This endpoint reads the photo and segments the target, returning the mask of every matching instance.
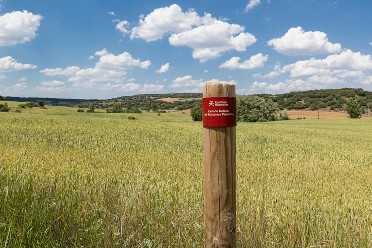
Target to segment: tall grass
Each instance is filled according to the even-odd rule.
[[[78,114],[68,109],[49,109],[49,115],[41,112],[36,114],[0,113],[0,247],[203,247],[203,196],[202,131],[201,124],[189,121],[189,116],[166,114],[159,116],[152,114],[136,115],[137,120],[128,120],[124,114]],[[309,120],[251,124],[239,124],[237,132],[237,213],[238,247],[372,247],[372,199],[371,195],[372,175],[372,119],[339,121]]]

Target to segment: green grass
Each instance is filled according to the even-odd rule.
[[[77,113],[75,108],[52,107],[48,106],[46,110],[34,109],[21,113],[0,113],[0,247],[203,247],[203,197],[202,130],[201,123],[192,122],[189,115],[171,113],[158,115],[153,113],[133,114]],[[237,224],[238,247],[372,247],[372,199],[371,195],[372,175],[372,118],[357,120],[307,120],[249,124],[240,122],[237,129]],[[128,120],[127,116],[135,116],[137,120]]]

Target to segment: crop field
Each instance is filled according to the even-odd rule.
[[[169,113],[158,115],[153,113],[133,114],[77,113],[75,108],[53,107],[47,105],[47,109],[32,109],[19,113],[0,113],[0,247],[203,247],[203,181],[202,127],[200,122],[192,122],[189,114]],[[238,247],[372,247],[372,117],[357,120],[343,119],[330,120],[318,119],[295,120],[261,123],[239,123],[237,129],[237,231]],[[135,120],[127,119],[130,114]]]

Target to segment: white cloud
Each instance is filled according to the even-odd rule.
[[[256,42],[256,38],[252,34],[244,32],[245,27],[235,24],[231,24],[225,21],[215,19],[208,13],[201,17],[192,9],[187,12],[183,12],[180,6],[174,4],[168,7],[156,9],[148,15],[140,19],[138,26],[132,29],[131,38],[140,38],[148,41],[154,41],[160,39],[166,34],[170,34],[169,43],[174,46],[187,46],[193,49],[193,58],[198,59],[202,62],[218,57],[224,53],[233,50],[240,51],[245,51],[246,47],[250,46]]]
[[[372,46],[372,42],[368,42],[370,43],[368,44]]]
[[[48,76],[69,76],[74,75],[78,70],[79,72],[80,68],[76,66],[71,66],[64,69],[62,68],[57,68],[49,69],[49,68],[41,70],[40,72]]]
[[[365,71],[372,70],[372,59],[371,55],[364,55],[359,52],[354,52],[350,50],[346,50],[339,54],[330,55],[324,59],[320,59],[318,60],[313,58],[309,60],[299,61],[295,63],[284,66],[282,70],[282,73],[289,72],[291,77],[296,77],[316,75],[321,75],[336,74],[341,71],[343,73],[357,71]]]
[[[313,31],[306,32],[305,33],[301,26],[296,28],[290,28],[286,34],[282,37],[269,40],[267,44],[271,46],[278,52],[282,54],[291,56],[298,55],[314,55],[334,53],[339,53],[341,50],[341,44],[337,43],[334,44],[328,41],[327,34],[323,32],[317,31],[311,32]]]
[[[191,88],[196,89],[194,88],[201,89],[202,86],[204,82],[200,79],[196,80],[191,77],[193,76],[187,75],[186,76],[180,77],[177,78],[172,81],[171,88],[186,88],[190,89]]]
[[[247,12],[260,4],[260,0],[250,0],[245,9],[245,12]]]
[[[129,26],[129,22],[125,20],[123,21],[119,21],[116,25],[116,29],[123,33],[124,35],[129,33],[130,31],[126,28]]]
[[[28,85],[26,81],[26,78],[20,78],[17,83],[9,87],[6,87],[2,89],[2,94],[8,96],[23,96],[27,94],[28,92]]]
[[[96,56],[100,57],[108,54],[108,52],[106,48],[104,48],[104,49],[100,51],[96,51],[95,53],[95,57]]]
[[[104,90],[110,90],[108,91],[114,90],[124,92],[131,92],[139,90],[141,86],[140,84],[133,83],[129,82],[131,83],[107,83],[101,88]]]
[[[242,52],[242,51],[246,51],[246,47],[250,46],[256,42],[256,38],[252,34],[244,32],[244,27],[236,24],[230,24],[226,22],[210,18],[209,22],[185,32],[174,34],[169,38],[170,44],[176,46],[187,46],[193,48],[193,58],[198,59],[202,62],[218,57],[222,54],[229,51],[234,50]]]
[[[107,12],[108,15],[115,16],[115,12],[111,11],[112,12]]]
[[[167,63],[163,65],[157,70],[155,71],[158,73],[164,73],[169,71],[170,65],[171,64]]]
[[[146,69],[152,64],[149,60],[143,61],[133,58],[130,54],[126,52],[116,55],[108,52],[106,48],[105,49],[95,52],[95,56],[99,57],[99,59],[95,66],[90,68],[80,68],[75,66],[71,66],[64,69],[60,68],[45,69],[40,72],[48,76],[67,76],[67,81],[72,83],[73,88],[77,90],[82,89],[114,90],[124,92],[132,92],[140,89],[142,85],[132,82],[135,80],[125,78],[128,72],[137,68]]]
[[[372,56],[363,54],[349,50],[345,50],[339,54],[328,55],[325,59],[316,59],[312,58],[308,60],[302,60],[282,67],[278,65],[275,67],[273,71],[263,76],[257,75],[255,77],[273,78],[282,74],[289,74],[289,80],[273,83],[255,81],[249,88],[249,92],[259,92],[263,91],[267,92],[292,91],[327,88],[334,85],[345,87],[350,84],[356,85],[359,84],[372,84]]]
[[[6,76],[1,74],[0,75],[0,80],[2,80],[6,78]]]
[[[249,60],[246,60],[241,63],[239,61],[241,60],[240,57],[233,57],[229,60],[220,65],[220,68],[233,69],[240,69],[244,70],[245,69],[250,69],[261,68],[265,65],[264,64],[268,59],[268,55],[264,55],[260,53],[252,56],[251,56]]]
[[[291,77],[300,77],[316,75],[336,75],[343,78],[347,77],[351,77],[360,76],[362,71],[372,71],[372,55],[365,55],[358,52],[354,52],[350,50],[345,50],[339,54],[328,55],[325,59],[318,59],[312,58],[308,60],[301,60],[294,63],[286,65],[282,67],[278,66],[275,67],[273,72],[271,72],[263,77],[271,78],[269,75],[276,76],[281,75],[279,74],[289,73]]]
[[[144,84],[142,89],[141,90],[142,93],[157,92],[163,89],[164,89],[165,86],[164,85],[154,84]]]
[[[194,10],[190,10],[187,12],[183,12],[180,6],[174,4],[168,7],[160,8],[156,9],[145,17],[140,19],[137,27],[133,28],[131,34],[131,38],[139,38],[143,39],[147,41],[154,41],[162,38],[166,34],[171,33],[175,33],[184,31],[189,30],[194,26],[200,24],[201,19]]]
[[[23,64],[14,59],[10,56],[5,56],[7,57],[0,58],[0,72],[9,72],[22,70],[27,69],[35,69],[36,67],[36,65],[28,64]]]
[[[293,80],[291,79],[292,80],[287,80],[284,82],[271,83],[265,82],[260,82],[256,81],[250,85],[248,89],[242,91],[245,91],[249,93],[278,93],[291,91],[306,90],[314,89],[314,85],[310,84],[304,80],[300,79]]]
[[[43,17],[39,15],[35,15],[32,13],[25,10],[23,12],[17,11],[11,12],[0,16],[0,46],[10,46],[18,44],[26,43],[32,40],[37,36],[36,32],[40,25],[40,23]]]
[[[35,88],[36,91],[47,92],[55,92],[60,91],[64,89],[65,83],[61,81],[55,80],[51,81],[43,81],[40,85]]]
[[[282,74],[282,69],[280,65],[275,65],[274,69],[273,71],[269,73],[264,75],[258,74],[254,74],[253,77],[258,78],[274,78]]]
[[[55,80],[51,81],[44,81],[40,84],[43,86],[50,87],[60,87],[65,85],[65,83],[61,81]]]
[[[99,61],[96,65],[96,68],[99,68],[111,70],[130,70],[136,67],[142,68],[143,69],[147,69],[151,64],[152,63],[148,60],[143,62],[138,59],[134,59],[129,53],[125,52],[121,54],[117,55],[116,55],[106,52],[99,55],[100,56],[101,56]],[[98,55],[98,53],[95,54]]]
[[[128,79],[128,82],[123,82],[119,83],[107,83],[102,86],[101,89],[107,91],[118,91],[123,93],[127,93],[129,92],[133,93],[136,92],[145,93],[156,92],[161,90],[165,87],[164,85],[154,84],[146,84],[142,85],[137,83],[131,82],[130,83]]]

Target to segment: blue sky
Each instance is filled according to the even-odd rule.
[[[372,8],[372,0],[248,0],[236,1],[214,0],[164,1],[144,0],[140,1],[118,0],[68,0],[58,1],[36,0],[0,0],[0,95],[75,98],[96,98],[103,99],[145,93],[200,92],[203,82],[218,80],[236,82],[238,94],[269,93],[275,94],[284,92],[328,88],[355,87],[372,90],[372,19],[370,15]]]

